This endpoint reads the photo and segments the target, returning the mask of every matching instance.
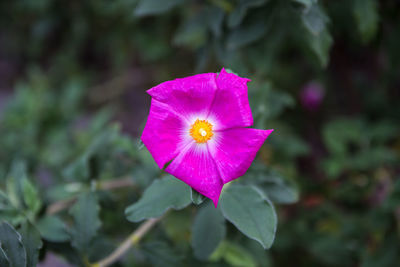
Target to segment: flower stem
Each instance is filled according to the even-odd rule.
[[[131,247],[132,246],[138,244],[142,237],[162,218],[151,218],[146,221],[142,224],[117,248],[113,251],[110,255],[96,263],[89,265],[92,267],[106,267],[110,265],[122,257]]]
[[[101,181],[97,182],[96,187],[96,189],[101,190],[110,190],[127,187],[131,186],[135,186],[135,185],[131,177],[123,177],[121,178],[108,181]],[[59,201],[52,204],[47,207],[46,212],[48,215],[52,215],[57,213],[63,210],[68,208],[75,203],[77,197],[73,197],[68,199]]]

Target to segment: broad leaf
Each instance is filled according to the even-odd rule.
[[[26,266],[27,261],[26,252],[21,240],[21,235],[9,224],[5,222],[0,224],[0,245],[5,255],[8,260],[10,267],[21,267]]]
[[[46,217],[40,219],[37,224],[37,226],[42,237],[47,240],[53,242],[64,242],[69,240],[70,239],[70,235],[68,234],[66,226],[63,221],[59,218],[55,216],[44,216]]]
[[[0,266],[8,267],[9,266],[9,262],[7,257],[6,257],[5,253],[0,246]]]
[[[265,249],[270,248],[274,240],[277,224],[277,219],[275,211],[271,203],[265,195],[255,188],[251,186],[230,185],[224,190],[220,202],[220,207],[225,218],[235,225],[243,234],[259,242]]]
[[[218,246],[225,236],[226,231],[225,220],[220,211],[213,206],[211,202],[209,202],[200,209],[195,218],[193,226],[192,235],[192,246],[194,250],[194,255],[199,259],[206,260],[213,252]]]
[[[22,242],[25,248],[26,252],[26,267],[36,267],[38,261],[39,251],[42,247],[43,244],[40,237],[40,233],[38,231],[35,226],[34,226],[29,222],[25,222],[22,226],[19,232],[21,233],[22,238]]]
[[[96,236],[97,232],[101,225],[101,222],[99,218],[99,212],[100,208],[96,196],[92,193],[88,193],[79,197],[78,200],[70,210],[70,212],[74,219],[74,225],[71,231],[71,235],[72,245],[80,251],[87,252],[90,245],[91,240]]]
[[[125,211],[128,220],[132,222],[138,222],[145,219],[158,217],[171,208],[178,210],[185,207],[191,203],[191,188],[178,179],[171,176],[167,176],[165,177],[154,181],[145,191],[139,201],[128,207]]]

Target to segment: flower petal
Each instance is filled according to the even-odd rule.
[[[217,205],[223,185],[216,165],[213,159],[209,153],[206,145],[194,143],[187,146],[168,166],[165,170],[167,172],[178,178],[186,183],[197,191],[209,198],[213,201],[215,206]]]
[[[218,133],[218,138],[214,143],[210,143],[209,147],[209,151],[213,158],[216,164],[224,184],[229,182],[245,174],[245,173],[253,161],[258,151],[266,139],[273,130],[263,130],[247,128],[237,128],[233,129],[229,129]]]
[[[154,87],[147,91],[152,97],[159,101],[167,104],[178,113],[190,119],[195,114],[207,114],[213,100],[216,89],[217,91],[216,78],[216,73],[205,73],[183,78],[182,78],[164,82]]]
[[[227,73],[223,68],[216,79],[218,89],[214,97],[213,104],[210,109],[209,116],[219,123],[215,126],[215,130],[220,130],[238,127],[247,127],[253,125],[253,119],[249,103],[248,96],[247,83],[250,79],[242,78],[232,73]]]
[[[162,169],[164,165],[178,155],[179,151],[185,144],[185,138],[182,137],[182,133],[187,127],[185,120],[171,110],[169,106],[156,100],[152,99],[150,111],[147,122],[142,134],[141,139],[146,147],[150,151],[158,166]]]

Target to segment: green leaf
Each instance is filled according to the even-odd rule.
[[[70,210],[70,214],[74,217],[74,225],[70,232],[71,236],[72,244],[77,249],[86,253],[90,245],[91,240],[96,236],[97,232],[101,225],[101,222],[99,218],[99,213],[100,209],[97,198],[94,193],[88,193],[80,196],[78,200]]]
[[[316,3],[304,9],[302,15],[302,21],[307,31],[306,37],[310,47],[313,52],[317,57],[321,65],[321,66],[325,67],[328,63],[329,55],[330,48],[332,44],[332,38],[329,32],[327,27],[328,17],[318,4]]]
[[[8,260],[10,267],[21,267],[26,266],[27,261],[26,252],[24,247],[22,243],[20,234],[9,224],[5,222],[0,224],[0,246]]]
[[[25,162],[21,161],[14,161],[12,165],[11,169],[7,176],[6,185],[6,189],[8,198],[11,204],[16,208],[22,208],[23,200],[22,193],[23,195],[21,181],[26,178],[26,166]]]
[[[26,252],[26,267],[36,267],[38,261],[39,251],[42,247],[43,244],[40,237],[40,233],[38,231],[35,226],[34,226],[29,222],[25,222],[21,227],[20,231],[22,238],[22,242],[25,248]]]
[[[66,226],[62,220],[56,216],[45,216],[38,221],[37,226],[41,235],[43,238],[52,242],[65,242],[69,240],[70,236],[67,231],[67,227]]]
[[[120,128],[118,124],[113,124],[108,127],[97,133],[92,137],[89,143],[86,147],[83,153],[75,160],[67,166],[63,171],[63,176],[68,179],[75,180],[81,180],[90,178],[91,175],[93,175],[92,170],[89,165],[92,158],[101,154],[110,154],[110,150],[115,149],[115,142],[118,141],[118,137],[120,137]]]
[[[378,28],[379,17],[378,10],[378,5],[377,1],[373,0],[355,0],[354,3],[353,12],[355,19],[357,23],[358,30],[361,35],[363,42],[367,42],[373,39],[376,35]]]
[[[267,168],[262,164],[253,164],[251,170],[246,174],[246,178],[240,182],[247,185],[254,185],[266,195],[267,195],[270,200],[275,203],[286,204],[291,204],[297,202],[299,198],[299,193],[297,188],[294,183],[283,178],[283,176],[280,172]]]
[[[181,4],[186,0],[167,0],[169,1],[161,0],[141,0],[138,4],[134,12],[136,16],[140,16],[153,15],[160,14],[166,12],[179,5],[180,4]]]
[[[297,190],[292,186],[288,184],[283,181],[280,181],[276,183],[266,183],[262,185],[257,186],[261,190],[265,192],[272,202],[280,204],[291,204],[296,203],[299,199],[299,195],[298,190]]]
[[[218,246],[225,236],[226,232],[225,220],[221,213],[220,213],[219,209],[215,208],[211,202],[209,202],[200,209],[196,216],[193,224],[192,237],[192,245],[194,252],[195,257],[202,260],[206,260],[214,251]]]
[[[227,38],[227,49],[234,50],[249,44],[263,37],[267,31],[269,27],[265,20],[254,20],[251,24],[241,25],[240,26],[231,31]]]
[[[223,259],[232,266],[237,267],[255,267],[257,266],[256,262],[250,253],[243,247],[233,243],[227,241],[223,241],[216,251],[211,255],[210,260],[213,261],[218,261],[221,259]]]
[[[231,28],[237,27],[243,20],[247,13],[250,8],[258,7],[261,6],[267,2],[269,0],[240,0],[239,4],[237,6],[230,15],[228,19],[228,26]]]
[[[191,198],[192,202],[196,205],[200,205],[206,198],[206,197],[199,193],[195,190],[192,187],[191,189]]]
[[[177,256],[175,251],[171,249],[171,246],[164,242],[157,241],[153,242],[149,242],[142,245],[142,251],[146,258],[151,262],[152,266],[161,267],[169,267],[182,266],[182,257],[178,255]]]
[[[5,253],[0,246],[0,266],[8,267],[9,266],[9,262],[7,257],[6,257]]]
[[[303,23],[310,32],[315,35],[318,35],[325,29],[328,18],[326,15],[319,6],[319,5],[315,4],[313,5],[312,5],[308,8],[304,9],[302,16],[302,19]]]
[[[191,194],[190,187],[178,179],[171,176],[167,176],[163,178],[155,180],[144,192],[140,200],[126,208],[125,213],[129,221],[134,222],[138,222],[145,219],[158,217],[165,213],[168,209],[172,208],[176,210],[182,209],[191,203]]]
[[[265,249],[270,248],[274,240],[277,224],[277,217],[274,209],[268,198],[255,188],[251,186],[247,186],[231,185],[224,190],[220,201],[220,208],[225,218],[232,223],[244,234],[250,238],[259,242]]]
[[[22,181],[22,190],[23,194],[24,202],[29,211],[32,215],[36,215],[39,211],[42,205],[42,203],[37,190],[31,182],[25,177]]]
[[[326,67],[328,63],[329,59],[329,52],[333,42],[332,38],[329,32],[325,29],[321,33],[317,35],[309,34],[308,37],[308,41],[311,49],[317,57],[321,66]]]

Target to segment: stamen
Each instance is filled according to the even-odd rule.
[[[213,135],[212,129],[213,125],[206,120],[201,120],[197,119],[192,126],[190,130],[190,134],[197,143],[204,143],[211,139]]]

